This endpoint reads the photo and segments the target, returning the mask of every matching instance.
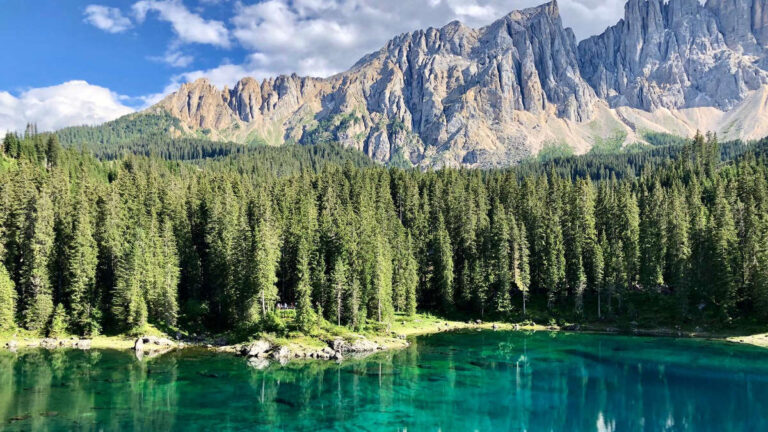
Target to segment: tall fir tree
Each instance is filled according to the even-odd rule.
[[[640,281],[647,289],[656,289],[664,284],[664,270],[666,253],[667,219],[667,210],[665,206],[667,199],[660,184],[656,182],[652,187],[652,191],[646,191],[643,196],[643,211],[639,226],[640,250],[641,255],[640,268]]]
[[[16,292],[15,285],[11,279],[4,265],[0,261],[0,331],[5,331],[14,329],[16,327],[15,323],[16,305]]]
[[[84,193],[81,189],[79,193],[72,230],[72,238],[67,251],[67,284],[66,291],[70,314],[70,323],[73,331],[79,334],[90,335],[97,334],[100,330],[100,310],[99,297],[96,284],[96,275],[98,263],[98,254],[97,245],[93,235],[93,231],[89,206]]]
[[[513,257],[510,252],[510,235],[508,223],[508,216],[503,206],[497,200],[493,206],[491,221],[490,238],[490,245],[491,249],[490,258],[490,269],[493,288],[494,311],[501,316],[505,316],[510,313],[512,308],[511,301],[511,290],[512,276],[510,265],[513,261]]]
[[[30,205],[23,254],[23,262],[21,272],[22,315],[24,324],[27,329],[41,333],[49,323],[54,309],[52,290],[49,269],[51,257],[54,247],[54,218],[53,205],[47,190],[42,189]]]
[[[312,303],[312,287],[310,281],[310,270],[309,263],[310,257],[309,246],[303,243],[299,248],[296,272],[297,276],[297,284],[295,288],[296,297],[296,322],[297,328],[306,333],[311,332],[315,327],[317,321],[315,312]]]

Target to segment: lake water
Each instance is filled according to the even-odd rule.
[[[768,350],[716,342],[595,335],[475,331],[418,337],[410,348],[337,364],[314,362],[273,365],[262,371],[249,366],[244,359],[194,350],[175,352],[155,359],[139,361],[129,353],[113,351],[25,351],[0,354],[0,430],[92,431],[107,430],[158,431],[230,430],[285,431],[591,431],[768,431]]]

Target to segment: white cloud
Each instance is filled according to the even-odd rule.
[[[7,92],[0,92],[0,134],[9,131],[22,131],[27,123],[37,123],[39,131],[51,131],[70,126],[99,124],[133,112],[134,110],[119,101],[124,98],[106,88],[90,84],[84,81],[70,81],[55,86],[29,89],[16,97]]]
[[[119,9],[110,7],[92,4],[86,7],[84,11],[85,16],[84,21],[104,31],[111,33],[117,33],[124,32],[133,26],[129,18],[125,17]]]
[[[150,60],[156,61],[160,62],[165,63],[173,67],[183,68],[188,66],[194,62],[194,57],[190,55],[184,55],[181,51],[173,49],[169,49],[163,56],[157,57],[149,57]]]
[[[133,5],[133,10],[138,21],[143,22],[149,12],[156,12],[161,20],[169,22],[181,42],[205,44],[226,48],[230,46],[229,32],[224,23],[214,20],[207,20],[196,14],[190,12],[180,0],[141,0]]]

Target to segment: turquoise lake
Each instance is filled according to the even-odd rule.
[[[113,430],[144,431],[557,431],[768,431],[768,350],[724,343],[693,340],[571,334],[472,331],[417,337],[410,348],[337,364],[330,362],[276,363],[261,371],[249,366],[245,359],[198,350],[177,351],[155,359],[139,361],[129,353],[114,351],[53,351],[32,350],[0,354],[0,430],[89,431]]]

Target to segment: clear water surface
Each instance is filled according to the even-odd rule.
[[[768,431],[768,350],[716,342],[671,339],[569,334],[474,331],[418,337],[410,348],[341,363],[310,362],[271,366],[264,370],[253,369],[242,358],[196,350],[177,351],[155,359],[139,361],[129,353],[113,351],[22,351],[16,354],[0,352],[0,430],[91,431],[197,431],[523,431]]]

